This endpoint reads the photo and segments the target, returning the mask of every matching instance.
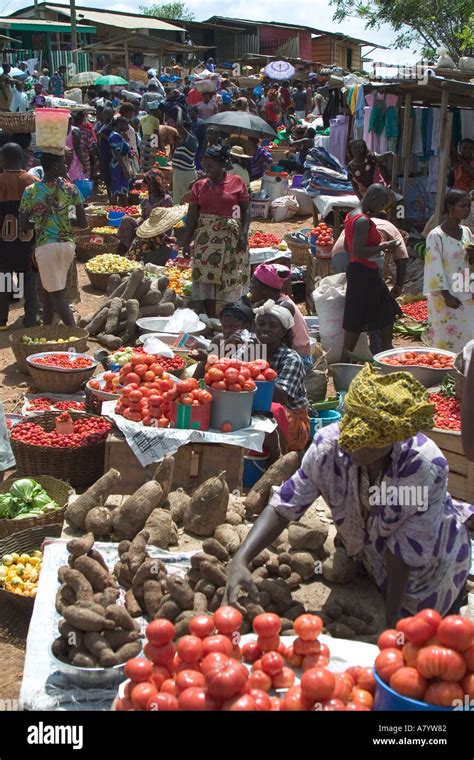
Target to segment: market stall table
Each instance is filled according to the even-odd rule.
[[[342,229],[341,218],[341,213],[347,213],[358,206],[360,202],[359,198],[354,194],[348,194],[339,196],[319,195],[312,198],[313,204],[313,221],[316,226],[320,220],[319,217],[325,219],[332,211],[334,215],[334,235],[336,239],[339,235]]]

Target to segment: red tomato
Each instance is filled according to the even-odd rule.
[[[225,382],[224,381],[221,381],[217,382],[213,382],[211,387],[217,390],[227,390],[227,387]]]
[[[416,668],[412,667],[402,667],[393,674],[389,683],[390,687],[398,693],[407,697],[418,700],[422,699],[426,689],[427,683],[426,679],[420,674]]]
[[[262,653],[260,649],[255,641],[251,641],[245,643],[242,648],[242,652],[244,660],[248,663],[253,663],[261,657]]]
[[[446,681],[460,681],[463,677],[466,671],[466,666],[465,661],[461,654],[454,650],[446,647],[435,645],[432,645],[422,648],[418,654],[416,666],[419,672],[426,678],[439,678]]]
[[[223,606],[216,610],[213,616],[214,623],[220,634],[231,634],[237,631],[239,631],[243,621],[243,617],[240,611],[231,606]]]
[[[229,663],[222,669],[206,677],[208,684],[208,690],[210,695],[218,700],[222,700],[229,699],[239,694],[244,689],[247,679],[247,673],[243,671],[239,664],[234,661],[229,661]]]
[[[227,386],[227,390],[230,392],[240,392],[242,391],[242,387],[240,384],[236,383],[237,384],[230,384]]]
[[[345,711],[346,707],[345,703],[339,699],[335,698],[321,702],[321,707],[322,711]]]
[[[274,651],[270,651],[263,654],[262,659],[262,671],[273,677],[278,673],[282,672],[284,665],[284,661],[282,656],[278,652]]]
[[[312,709],[314,701],[304,696],[301,686],[293,686],[285,694],[281,708],[286,711],[307,711]]]
[[[212,652],[204,658],[200,665],[201,671],[205,676],[206,678],[213,673],[221,669],[227,665],[230,658],[222,652]]]
[[[136,684],[142,682],[148,681],[153,672],[153,666],[146,658],[137,657],[128,661],[125,665],[124,672],[126,677],[130,679]]]
[[[230,385],[238,383],[239,372],[238,369],[234,368],[230,368],[225,371],[224,376],[225,381]]]
[[[147,643],[144,648],[144,653],[147,658],[151,660],[154,664],[158,664],[167,667],[169,663],[173,660],[176,650],[175,646],[172,641],[166,644],[158,647],[151,644],[152,643]]]
[[[405,628],[405,633],[409,641],[410,641],[416,645],[423,645],[436,633],[436,626],[433,622],[418,615],[413,617],[408,619]]]
[[[455,681],[445,680],[435,681],[429,684],[424,695],[424,701],[430,704],[446,707],[452,707],[455,700],[459,700],[461,704],[463,703],[464,695],[463,689],[459,683]]]
[[[165,680],[169,679],[170,674],[166,668],[160,665],[153,665],[153,671],[151,676],[151,680],[159,691]]]
[[[363,689],[358,687],[354,687],[351,692],[349,698],[349,702],[355,702],[359,704],[362,704],[371,709],[373,705],[373,697],[371,693]]]
[[[464,694],[468,695],[470,699],[474,699],[474,673],[468,673],[463,679],[461,683],[463,690]]]
[[[203,639],[213,634],[215,628],[212,616],[201,614],[191,619],[188,625],[191,634],[200,638]]]
[[[302,614],[294,622],[294,631],[297,636],[304,641],[314,641],[321,634],[323,626],[323,622],[319,616],[308,614]]]
[[[230,423],[226,422],[227,423],[223,423],[221,427],[221,432],[226,433],[231,432],[232,430],[232,426]]]
[[[194,686],[183,690],[178,699],[179,705],[179,709],[185,711],[214,711],[219,709],[219,705],[209,694],[207,689],[202,686]]]
[[[141,682],[134,686],[130,696],[131,702],[135,710],[147,710],[147,705],[151,698],[156,697],[158,693],[156,686],[149,682]]]
[[[261,690],[265,692],[269,691],[272,687],[272,680],[270,676],[261,670],[256,670],[250,674],[248,681],[248,687],[251,689],[257,689]]]
[[[369,692],[373,695],[375,692],[376,682],[373,673],[373,669],[370,667],[364,667],[361,671],[358,681],[357,685],[362,689]]]
[[[203,659],[210,653],[222,653],[230,657],[233,651],[233,644],[229,639],[222,635],[213,635],[203,639]]]
[[[205,687],[206,681],[205,676],[200,672],[190,669],[183,669],[175,676],[175,682],[178,689],[181,692],[193,687],[198,687],[202,688]]]
[[[281,620],[279,616],[273,613],[261,613],[254,618],[252,625],[255,632],[258,636],[269,638],[278,635],[281,629]]]
[[[439,612],[435,610],[431,609],[424,609],[417,614],[417,616],[429,622],[433,629],[433,636],[435,635],[442,618]]]
[[[293,649],[295,653],[304,656],[310,655],[314,655],[319,656],[320,652],[320,643],[317,639],[313,640],[303,640],[300,638],[296,638],[293,643]]]
[[[311,668],[318,667],[324,668],[328,666],[329,662],[328,658],[325,657],[319,654],[309,654],[303,657],[302,666],[304,671],[305,671]],[[305,642],[309,644],[311,642]]]
[[[377,644],[380,650],[388,648],[395,648],[402,649],[405,643],[405,637],[403,633],[394,629],[387,629],[381,633],[378,639]]]
[[[441,621],[437,630],[436,635],[439,643],[445,646],[458,651],[464,651],[470,647],[474,637],[474,626],[471,621],[458,615],[449,615]]]
[[[129,699],[125,698],[122,698],[117,701],[116,707],[116,711],[133,711],[134,709],[132,704]]]
[[[474,641],[464,652],[464,657],[466,662],[467,670],[470,672],[474,672]]]
[[[275,370],[268,368],[263,372],[264,376],[267,381],[272,381],[276,380],[278,376]]]
[[[409,642],[403,647],[402,652],[406,665],[412,667],[416,667],[416,663],[419,652],[422,648],[410,642]]]
[[[370,707],[369,707],[365,704],[355,701],[351,701],[347,704],[346,708],[346,711],[370,711]]]
[[[334,673],[335,681],[335,687],[333,691],[333,698],[340,700],[345,704],[349,699],[349,697],[354,686],[354,682],[351,676],[347,673]]]
[[[175,711],[179,710],[179,704],[175,694],[167,693],[162,691],[150,699],[147,706],[147,710],[160,712],[169,711]]]
[[[255,703],[255,711],[271,711],[271,701],[266,692],[260,689],[256,688],[252,688],[248,693],[253,699]]]
[[[323,668],[313,668],[304,672],[301,678],[301,690],[302,694],[305,698],[314,702],[330,699],[333,694],[335,686],[335,677],[331,672]]]
[[[295,653],[292,645],[291,645],[285,649],[285,658],[287,662],[295,667],[300,667],[303,661],[303,657]]]
[[[360,673],[363,667],[359,666],[349,666],[345,671],[345,673],[351,677],[354,683],[354,685],[357,684]]]
[[[187,663],[195,663],[199,662],[203,655],[203,642],[199,637],[192,635],[185,635],[180,638],[177,645],[177,653],[182,660]]]
[[[399,649],[392,648],[388,648],[382,650],[375,660],[375,666],[377,673],[385,683],[389,683],[390,679],[394,672],[404,666],[404,661],[402,653]]]
[[[277,651],[280,643],[280,639],[279,635],[277,635],[268,637],[258,636],[257,640],[257,644],[262,652],[266,652]]]
[[[212,367],[207,374],[211,380],[211,384],[218,382],[223,381],[224,377],[224,372],[219,369],[215,368],[217,367]]]
[[[176,697],[180,694],[174,678],[169,678],[163,682],[162,687],[161,685],[160,693],[164,693]]]
[[[272,687],[275,689],[280,689],[289,688],[293,686],[295,681],[295,674],[291,668],[284,666],[282,670],[272,677]]]
[[[148,641],[156,647],[160,647],[172,641],[176,633],[175,627],[171,621],[163,618],[159,618],[148,624],[145,631]]]

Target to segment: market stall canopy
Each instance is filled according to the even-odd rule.
[[[96,80],[95,84],[105,86],[113,86],[124,85],[128,84],[127,80],[119,76],[113,75],[104,75],[106,76],[101,76]]]
[[[269,78],[280,81],[289,79],[295,75],[296,69],[287,61],[280,60],[278,61],[273,61],[264,67],[264,72]]]
[[[276,133],[272,127],[265,121],[261,118],[250,113],[238,111],[230,111],[217,114],[205,120],[205,126],[217,126],[226,131],[244,134],[251,136],[258,137],[266,136],[272,138],[276,138]]]
[[[102,75],[96,72],[84,72],[78,73],[68,78],[68,87],[87,87],[95,84],[95,83]]]
[[[130,51],[135,50],[147,53],[155,52],[161,54],[186,53],[203,51],[209,49],[205,46],[187,45],[158,37],[132,32],[125,34],[88,45],[82,45],[80,49],[84,52],[122,51],[126,45]]]

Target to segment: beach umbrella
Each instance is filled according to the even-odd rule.
[[[95,84],[97,80],[101,78],[101,74],[91,71],[86,71],[75,74],[69,78],[67,83],[69,87],[86,87],[91,86]]]
[[[280,81],[289,79],[295,75],[296,69],[289,63],[285,61],[273,61],[264,67],[264,73],[271,79]]]
[[[94,85],[110,86],[127,85],[128,81],[119,76],[111,75],[104,75],[106,76],[101,76],[95,81]]]
[[[216,126],[225,131],[234,132],[256,137],[265,137],[276,138],[276,133],[272,127],[265,121],[261,118],[251,113],[239,111],[227,111],[215,115],[205,120],[205,126]]]

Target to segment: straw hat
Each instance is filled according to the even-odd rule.
[[[156,208],[151,211],[149,218],[145,221],[137,228],[136,233],[137,237],[142,238],[147,238],[156,237],[166,232],[171,229],[184,217],[187,212],[188,208],[187,204],[166,208]]]
[[[230,151],[230,155],[241,159],[249,159],[252,157],[244,153],[244,151],[242,147],[238,145],[233,145]]]

